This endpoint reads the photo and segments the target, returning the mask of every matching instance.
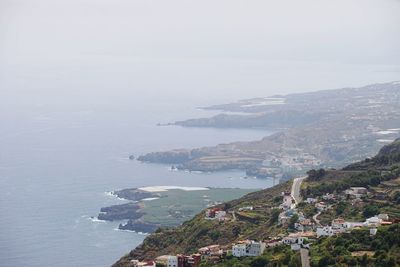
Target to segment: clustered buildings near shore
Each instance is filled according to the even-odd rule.
[[[363,222],[357,222],[347,221],[342,218],[336,218],[328,225],[321,225],[317,218],[321,212],[331,209],[333,204],[345,199],[354,205],[363,201],[362,199],[371,193],[365,187],[352,187],[339,194],[326,194],[320,197],[313,198],[309,197],[304,201],[308,204],[312,204],[318,212],[313,218],[306,218],[303,213],[299,211],[290,192],[282,192],[282,203],[276,208],[282,210],[278,217],[278,224],[289,229],[289,223],[294,223],[294,227],[289,234],[272,237],[267,240],[258,241],[252,240],[245,240],[223,245],[216,244],[200,248],[196,254],[188,255],[166,255],[158,257],[154,260],[141,262],[136,260],[131,261],[131,267],[147,267],[159,265],[167,267],[198,267],[203,260],[209,263],[218,263],[228,255],[235,257],[254,257],[262,255],[265,249],[279,245],[286,245],[290,246],[292,250],[297,251],[301,249],[309,249],[315,239],[326,236],[331,236],[350,231],[359,228],[368,228],[371,236],[376,235],[378,226],[389,225],[393,223],[387,214],[378,214],[367,219]],[[236,220],[235,211],[226,211],[221,208],[216,207],[206,209],[204,219],[209,220],[217,220],[221,222],[232,220]],[[244,212],[257,212],[258,207],[246,206],[237,209],[237,216]],[[295,222],[291,219],[296,216]]]

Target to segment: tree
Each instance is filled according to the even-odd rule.
[[[269,262],[266,258],[258,257],[257,258],[251,261],[250,266],[251,267],[265,267],[267,266]]]
[[[233,226],[232,230],[232,234],[235,236],[239,236],[239,235],[241,232],[241,228],[239,226],[235,225],[236,226]]]
[[[288,266],[291,267],[300,267],[302,266],[301,263],[300,257],[296,254],[293,254],[290,261]]]
[[[279,219],[280,210],[275,208],[275,210],[274,208],[271,212],[271,217],[269,221],[269,223],[270,225],[277,224]]]
[[[311,181],[317,181],[321,179],[326,173],[327,172],[323,169],[321,169],[317,170],[313,169],[307,172],[308,176],[308,179]]]
[[[209,235],[213,241],[215,241],[220,237],[221,233],[217,230],[212,230],[214,231],[210,231],[209,234]]]
[[[298,221],[299,217],[297,214],[295,214],[290,218],[289,223],[289,228],[294,229],[295,227],[295,223]]]
[[[336,206],[335,210],[337,215],[341,215],[344,211],[346,208],[346,203],[342,201],[340,202],[336,205]]]
[[[366,254],[364,254],[361,259],[360,261],[360,265],[363,266],[367,266],[368,264],[368,255]]]
[[[365,205],[363,212],[364,217],[367,218],[378,214],[379,212],[379,207],[378,207],[374,205],[370,204],[366,206]]]

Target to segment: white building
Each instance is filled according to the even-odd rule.
[[[350,229],[362,227],[364,227],[364,223],[360,222],[346,222],[345,224],[345,228]]]
[[[178,260],[177,256],[168,256],[167,265],[167,267],[178,267]]]
[[[284,237],[282,241],[282,243],[287,244],[285,245],[290,245],[296,243],[297,241],[297,237],[293,237],[287,236],[288,237]]]
[[[389,218],[388,214],[380,214],[379,213],[378,218],[384,221],[388,221],[389,219]]]
[[[219,208],[212,208],[207,210],[206,209],[205,219],[212,220],[217,220],[221,221],[225,219],[226,215],[226,211],[222,210]]]
[[[242,257],[246,256],[246,244],[242,243],[243,244],[237,244],[232,247],[232,255],[235,257]]]
[[[376,226],[380,226],[381,222],[382,224],[382,219],[380,219],[376,216],[369,218],[365,221],[364,225],[369,227]]]
[[[364,187],[350,187],[350,189],[345,190],[345,194],[358,198],[362,197],[362,196],[367,194],[368,192],[368,190]]]
[[[290,245],[292,250],[296,251],[302,249],[300,248],[305,247],[309,248],[309,244],[307,244],[306,246],[305,241],[308,240],[306,237],[298,235],[291,235],[293,236],[288,236],[283,239],[282,242],[287,245]]]
[[[248,241],[241,242],[232,246],[232,254],[234,257],[255,256],[260,256],[264,251],[267,245],[263,242],[258,242],[251,240],[246,240]]]
[[[264,251],[266,247],[266,244],[263,242],[259,242],[251,241],[250,245],[248,247],[247,255],[250,256],[260,256]]]
[[[317,199],[315,198],[310,198],[310,197],[306,199],[306,201],[308,204],[312,204],[317,202]]]
[[[253,210],[253,206],[245,206],[247,207],[243,207],[239,208],[239,211],[252,211]]]
[[[226,216],[226,211],[217,211],[215,214],[215,219],[220,220],[224,220]]]
[[[293,199],[290,193],[291,192],[282,192],[283,200],[283,202],[280,206],[280,208],[286,210],[286,209],[290,209],[291,208],[293,203]]]
[[[368,190],[364,187],[351,187],[350,190],[351,190],[357,194],[367,194],[368,192]]]
[[[346,222],[345,220],[341,218],[337,218],[337,219],[332,220],[332,223],[331,224],[333,228],[346,228]]]
[[[156,267],[156,263],[153,261],[146,261],[142,262],[137,260],[131,260],[131,262],[130,262],[132,267]]]
[[[334,194],[330,194],[328,193],[324,195],[323,194],[322,199],[327,200],[331,200],[335,199],[335,195]]]
[[[320,202],[316,204],[315,207],[316,207],[318,211],[324,211],[328,209],[328,206],[324,203],[326,202]]]
[[[291,250],[296,251],[301,249],[301,245],[297,243],[293,244],[291,244]]]
[[[343,233],[345,230],[345,228],[339,227],[326,226],[324,227],[318,227],[316,233],[318,238],[322,236],[331,236],[335,235],[339,233]]]
[[[377,228],[371,228],[370,230],[370,234],[371,236],[375,236],[377,232]]]

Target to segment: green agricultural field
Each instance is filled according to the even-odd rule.
[[[211,188],[208,190],[190,191],[186,191],[178,189],[174,189],[159,193],[160,198],[143,202],[143,211],[145,214],[142,218],[144,221],[152,223],[160,224],[164,226],[173,226],[178,225],[192,218],[203,209],[209,206],[239,198],[256,190],[246,189]]]

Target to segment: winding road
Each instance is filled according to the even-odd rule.
[[[302,185],[303,180],[307,178],[306,176],[303,177],[295,178],[293,181],[291,193],[291,195],[295,203],[294,202],[293,208],[299,203],[303,200],[302,199],[300,193],[301,183]]]
[[[318,226],[321,226],[320,222],[321,221],[316,218],[321,214],[321,211],[320,211],[312,217],[315,222]]]
[[[291,195],[295,203],[293,205],[292,203],[292,208],[295,208],[302,200],[300,193],[301,185],[304,179],[308,178],[306,176],[304,177],[294,178],[292,186]],[[301,247],[300,251],[301,259],[301,263],[302,267],[310,267],[310,263],[309,250]]]

